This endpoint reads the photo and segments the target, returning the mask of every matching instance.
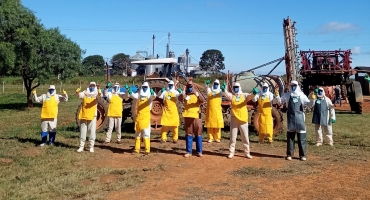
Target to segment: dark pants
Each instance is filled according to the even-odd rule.
[[[295,143],[295,135],[297,134],[298,145],[299,151],[299,158],[306,157],[306,133],[305,133],[287,132],[287,156],[289,156],[293,157],[294,153]]]
[[[339,103],[341,108],[342,104],[342,98],[339,96],[335,96],[335,99],[334,104],[335,104]]]

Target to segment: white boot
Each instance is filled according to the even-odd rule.
[[[89,148],[90,153],[94,153],[94,145],[95,141],[93,140],[89,140],[90,142],[90,150]]]
[[[234,157],[234,153],[230,153],[228,156],[229,160],[230,159]]]
[[[83,152],[84,150],[85,142],[81,140],[80,141],[80,146],[78,150],[76,151],[79,152]]]
[[[76,151],[79,152],[79,153],[83,151],[84,151],[84,147],[78,147],[80,148]]]

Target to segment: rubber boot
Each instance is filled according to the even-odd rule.
[[[77,152],[81,152],[84,151],[85,142],[81,140],[80,141],[80,145],[78,150],[77,151]]]
[[[295,142],[295,137],[296,133],[294,132],[287,132],[287,160],[291,160],[294,154]]]
[[[266,136],[262,133],[259,133],[259,143],[263,143],[264,141],[264,136]]]
[[[93,153],[94,151],[94,146],[95,140],[89,140],[90,144],[90,150],[89,148],[90,153]]]
[[[221,129],[219,128],[215,128],[214,131],[214,136],[215,142],[220,143],[221,137]]]
[[[150,154],[150,138],[144,138],[145,153],[145,154],[149,155],[147,154]]]
[[[306,142],[307,144],[306,139],[306,133],[297,133],[298,144],[299,152],[299,156],[301,160],[306,160]]]
[[[173,143],[177,143],[178,141],[178,127],[176,126],[177,127],[173,127],[172,131],[173,129],[173,131],[172,135]]]
[[[198,157],[202,157],[203,156],[202,153],[202,136],[195,136],[196,146],[197,155]]]
[[[50,132],[49,135],[49,143],[50,145],[54,145],[55,142],[56,132]]]
[[[185,153],[184,157],[190,157],[192,154],[192,150],[193,136],[191,135],[186,135],[186,155]]]
[[[135,139],[135,144],[134,153],[140,154],[138,153],[140,153],[141,143],[141,138],[139,137]]]
[[[162,132],[161,139],[161,143],[165,143],[167,140],[167,132]]]
[[[41,132],[41,142],[40,146],[45,146],[45,144],[47,140],[48,132]]]

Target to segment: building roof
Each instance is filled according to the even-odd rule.
[[[358,66],[353,69],[355,69],[359,71],[370,71],[370,67],[362,66]]]
[[[175,58],[163,58],[159,59],[157,59],[143,60],[130,62],[133,64],[144,64],[148,65],[153,64],[177,64],[177,59]]]

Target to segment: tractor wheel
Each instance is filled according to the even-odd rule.
[[[163,105],[163,100],[157,97],[156,98],[152,100],[151,119],[151,132],[154,133],[160,133],[162,128],[161,121],[163,109],[164,103]],[[167,82],[166,81],[158,80],[154,80],[150,81],[149,79],[148,83],[151,89],[152,88],[156,94],[164,87],[166,87]]]
[[[357,107],[356,114],[362,114],[363,110],[363,106],[362,102],[356,102],[357,106],[355,107]]]
[[[272,108],[273,126],[273,134],[275,137],[282,133],[283,129],[283,116],[281,112],[277,109],[274,107]],[[259,113],[257,108],[252,114],[251,120],[251,124],[253,124],[254,128],[258,135],[259,127]]]
[[[98,104],[97,105],[97,117],[96,128],[96,132],[102,132],[107,128],[108,122],[107,112],[108,110],[108,103],[105,99],[101,98],[99,99],[97,99]],[[82,104],[80,104],[76,111],[75,119],[76,119],[77,126],[80,127],[80,121],[78,118]]]

